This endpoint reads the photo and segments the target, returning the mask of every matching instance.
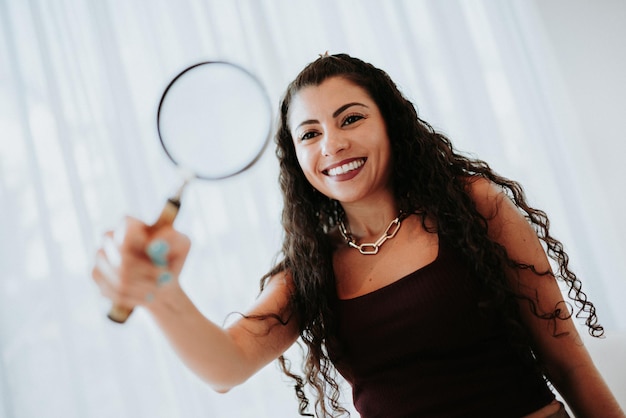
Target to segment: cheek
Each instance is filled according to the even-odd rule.
[[[308,182],[312,185],[315,181],[315,163],[312,157],[309,152],[303,151],[296,151],[296,155],[300,168]]]
[[[305,149],[296,147],[296,157],[301,169],[306,173],[307,171],[311,170],[312,164],[310,153],[308,153]]]

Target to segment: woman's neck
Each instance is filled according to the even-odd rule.
[[[372,202],[365,204],[361,203],[349,204],[342,204],[345,213],[344,220],[344,224],[349,230],[351,234],[357,241],[366,240],[371,240],[376,241],[385,231],[388,227],[391,221],[399,216],[399,211],[396,202],[392,200],[387,199],[384,201]]]

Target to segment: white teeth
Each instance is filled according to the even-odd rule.
[[[364,164],[365,160],[361,159],[359,159],[335,168],[328,170],[328,174],[332,176],[335,176],[347,173],[347,172],[358,169],[360,167]]]

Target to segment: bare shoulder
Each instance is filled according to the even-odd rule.
[[[491,239],[497,242],[505,247],[510,257],[517,261],[531,264],[544,270],[548,268],[548,263],[536,232],[522,212],[509,197],[502,187],[482,177],[473,177],[467,179],[468,192],[473,200],[479,213],[488,221],[488,233]]]
[[[470,196],[474,202],[479,213],[486,218],[489,224],[490,231],[490,235],[496,234],[521,228],[528,229],[530,225],[520,210],[506,192],[503,187],[485,178],[484,177],[468,177],[467,182],[467,189]]]
[[[475,176],[465,178],[468,192],[475,204],[479,212],[488,219],[496,217],[504,203],[509,209],[517,210],[503,189],[498,185],[483,177]]]

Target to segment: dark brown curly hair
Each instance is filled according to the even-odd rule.
[[[506,274],[507,269],[530,269],[541,275],[553,276],[565,282],[569,289],[568,295],[577,307],[577,317],[583,316],[592,336],[602,336],[603,328],[598,324],[595,308],[581,289],[581,282],[568,266],[568,257],[559,241],[550,235],[548,218],[543,211],[530,207],[519,184],[495,173],[486,162],[462,155],[454,149],[450,141],[419,117],[413,104],[406,99],[386,73],[370,64],[345,54],[322,56],[307,66],[288,87],[281,104],[276,142],[280,169],[279,179],[284,201],[282,216],[284,236],[279,263],[260,281],[262,290],[271,276],[282,271],[289,271],[293,278],[294,289],[288,310],[299,323],[300,335],[305,351],[304,378],[290,371],[289,362],[281,355],[279,362],[284,372],[296,381],[295,387],[301,415],[314,416],[306,412],[309,403],[304,388],[308,383],[316,394],[315,411],[321,417],[341,415],[348,412],[339,404],[339,389],[334,368],[328,356],[327,346],[333,334],[334,319],[331,304],[336,294],[329,231],[337,225],[342,213],[340,205],[317,191],[308,183],[299,165],[288,124],[289,109],[292,99],[303,87],[316,86],[331,77],[341,77],[363,88],[377,104],[384,119],[391,144],[394,194],[402,213],[417,213],[426,229],[426,218],[435,219],[439,236],[460,250],[467,259],[471,259],[474,273],[488,293],[490,309],[497,309],[505,320],[512,339],[518,347],[524,347],[527,359],[540,366],[531,349],[530,337],[522,324],[519,313],[519,299],[526,299],[535,315],[553,323],[555,331],[557,320],[571,317],[570,310],[559,303],[550,314],[540,314],[533,299],[516,293],[507,285]],[[537,233],[548,255],[556,267],[555,271],[537,272],[534,267],[511,260],[502,246],[489,239],[487,231],[487,219],[478,212],[467,190],[467,178],[482,177],[500,186],[522,212]]]

